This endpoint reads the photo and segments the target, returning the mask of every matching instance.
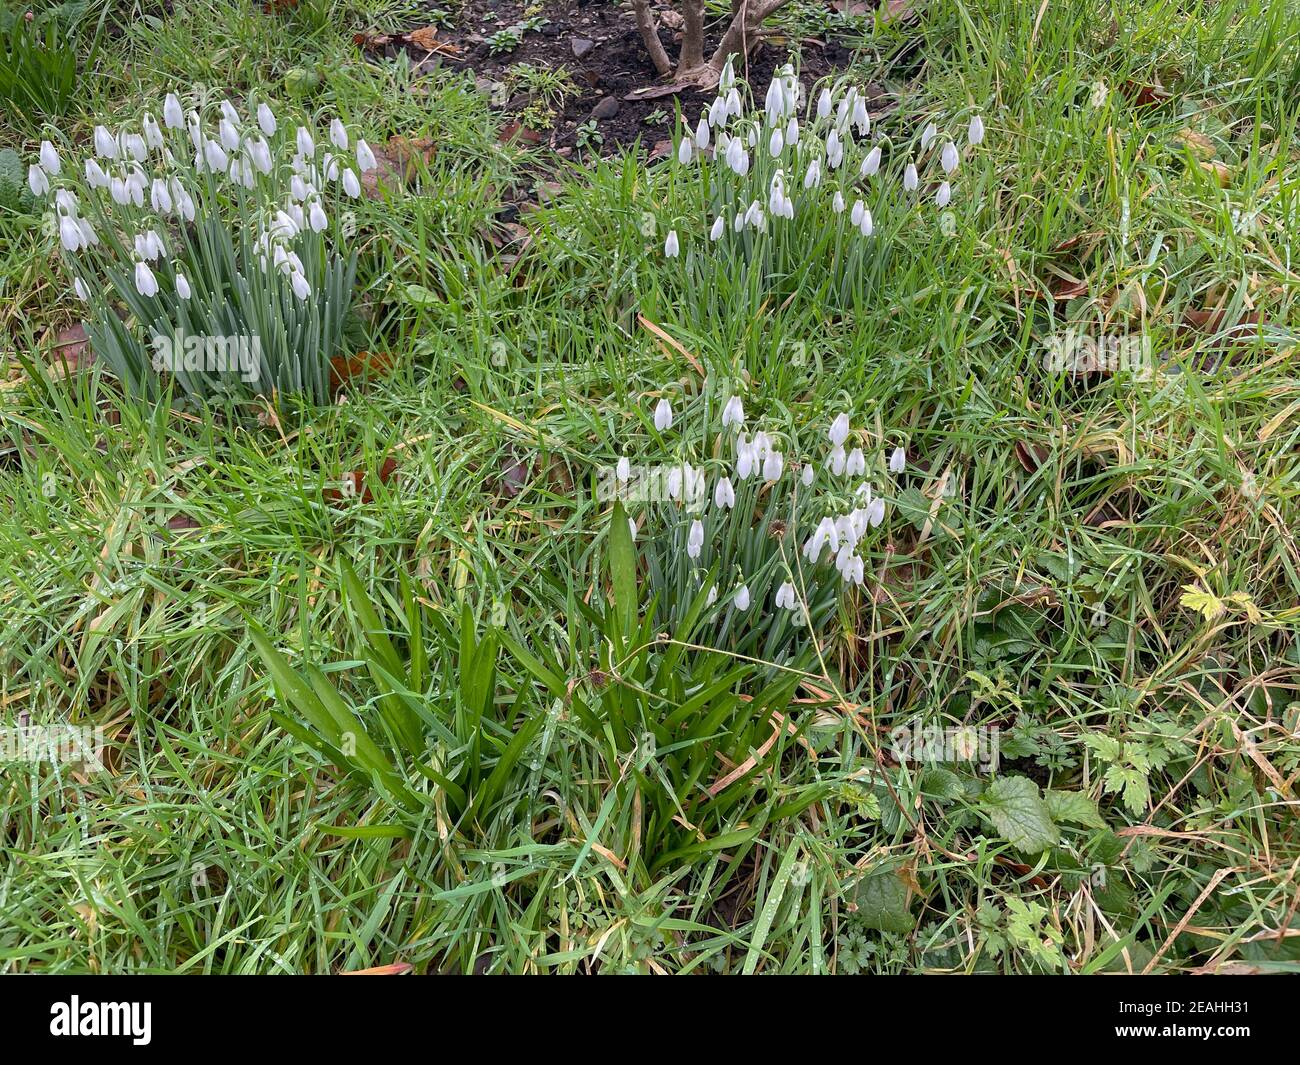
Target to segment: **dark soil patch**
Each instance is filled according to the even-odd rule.
[[[675,127],[674,111],[679,105],[693,122],[715,95],[692,90],[673,96],[628,101],[628,93],[661,83],[628,10],[605,0],[552,0],[542,6],[542,25],[524,30],[517,46],[494,55],[492,35],[524,22],[526,5],[513,0],[469,0],[452,27],[437,30],[437,40],[447,46],[447,55],[431,54],[408,42],[387,47],[403,47],[428,69],[436,66],[473,73],[482,91],[493,96],[506,134],[551,147],[566,155],[574,153],[582,135],[588,148],[608,154],[639,141],[662,152]],[[775,69],[787,61],[790,50],[800,51],[800,69],[806,83],[847,66],[855,53],[841,43],[807,39],[797,42],[782,37],[782,44],[760,44],[748,58],[748,77],[761,94]],[[515,72],[522,63],[549,73],[564,67],[570,75],[572,93],[548,109],[530,95]],[[680,36],[664,24],[673,21],[673,9],[661,8],[659,34],[671,58],[676,57]],[[706,48],[706,56],[720,37],[725,25],[718,19]],[[587,131],[600,135],[598,144]]]

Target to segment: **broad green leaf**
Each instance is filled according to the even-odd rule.
[[[1058,824],[1068,822],[1091,828],[1103,829],[1107,827],[1094,802],[1085,793],[1048,790],[1044,793],[1044,800],[1052,820]]]
[[[903,934],[910,932],[915,922],[908,906],[908,887],[894,870],[869,874],[857,886],[854,900],[857,906],[856,919],[867,928]]]
[[[980,800],[980,811],[1000,835],[1018,849],[1028,853],[1037,853],[1059,842],[1059,833],[1040,794],[1037,784],[1022,775],[998,778],[986,789]]]

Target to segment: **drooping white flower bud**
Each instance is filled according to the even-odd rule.
[[[794,586],[790,582],[786,581],[781,584],[776,592],[775,601],[776,608],[796,609],[797,603]]]
[[[99,125],[94,128],[94,146],[96,155],[102,158],[117,158],[120,150],[116,139],[105,126]]]
[[[256,113],[258,124],[264,135],[269,137],[275,135],[278,125],[274,113],[266,103],[262,102],[258,105]]]
[[[906,462],[906,454],[904,448],[900,446],[895,448],[890,455],[888,463],[888,469],[891,474],[899,474],[904,471]]]
[[[740,611],[747,611],[751,603],[751,597],[747,585],[742,584],[734,594],[733,601],[735,608]]]
[[[192,295],[191,287],[185,275],[179,273],[176,275],[175,284],[177,293],[180,298],[186,300],[190,299]]]
[[[718,216],[711,227],[709,235],[711,241],[715,242],[720,239],[723,234],[725,227],[725,222],[723,216]]]
[[[314,199],[310,206],[308,221],[313,232],[319,233],[323,231],[327,228],[328,220],[319,199]]]
[[[776,451],[770,451],[764,460],[762,474],[764,481],[775,481],[780,479],[783,471],[783,457],[781,453]]]
[[[164,124],[170,129],[181,129],[184,124],[184,116],[181,104],[177,96],[173,93],[168,93],[165,99],[163,109]]]
[[[830,114],[833,107],[833,100],[830,92],[828,88],[823,88],[819,96],[817,108],[817,118],[824,119]]]
[[[617,481],[621,483],[627,482],[630,478],[631,472],[630,461],[626,456],[622,456],[617,461],[615,468],[615,476]]]
[[[684,166],[690,164],[692,156],[692,142],[690,138],[684,135],[679,143],[677,151],[677,159],[679,163]]]
[[[721,477],[715,487],[714,498],[715,506],[721,508],[735,508],[735,495],[734,488],[729,478]]]
[[[219,135],[222,146],[228,153],[232,153],[238,149],[240,142],[239,132],[231,122],[223,118],[219,124]]]
[[[909,162],[905,168],[903,182],[904,189],[909,192],[915,191],[918,187],[919,183],[919,177],[917,169],[914,163]]]
[[[296,134],[296,145],[298,153],[305,157],[312,157],[315,153],[315,146],[314,141],[309,131],[304,127],[298,127]]]
[[[937,127],[933,122],[929,122],[923,129],[920,141],[920,152],[926,151],[937,135]]]
[[[692,522],[688,535],[686,548],[688,557],[692,559],[697,559],[701,553],[704,541],[704,529],[701,521],[697,519]]]
[[[51,142],[47,140],[42,140],[39,149],[39,158],[41,166],[48,174],[58,176],[61,171],[61,159]]]
[[[879,171],[881,160],[881,148],[877,145],[870,150],[864,158],[863,162],[860,169],[860,176],[865,177],[873,176]]]
[[[87,287],[80,277],[74,277],[73,286],[74,292],[78,299],[84,302],[89,302],[90,296]]]
[[[950,175],[957,169],[959,162],[959,154],[954,143],[948,140],[944,145],[941,151],[940,163],[944,173]]]
[[[33,196],[39,198],[48,195],[50,185],[44,169],[38,164],[30,164],[28,171],[28,186]]]
[[[673,418],[671,405],[666,398],[660,398],[656,405],[653,416],[653,423],[657,431],[664,432],[671,428]]]
[[[805,175],[804,184],[804,189],[811,189],[819,186],[821,182],[821,173],[820,160],[814,159],[810,164]]]
[[[860,200],[856,200],[850,213],[850,220],[852,225],[856,227],[860,225],[865,209],[865,204]]]
[[[83,237],[82,232],[76,220],[68,216],[63,216],[59,223],[60,242],[64,250],[75,253],[83,246]]]
[[[146,262],[140,261],[135,264],[135,281],[136,287],[140,294],[150,298],[156,295],[158,291],[157,280]]]
[[[331,121],[329,137],[332,143],[339,149],[345,151],[349,149],[349,140],[345,126],[339,118],[335,118]]]
[[[828,435],[833,446],[838,447],[844,443],[848,436],[850,430],[849,419],[847,413],[842,412],[835,417],[830,427]]]
[[[361,192],[361,187],[356,173],[350,168],[346,168],[343,172],[342,183],[344,190],[349,197],[356,198],[360,196]]]
[[[854,476],[862,474],[865,470],[865,458],[861,448],[854,448],[848,455],[846,460],[844,473],[849,476]]]
[[[363,173],[369,173],[377,168],[377,162],[373,152],[365,140],[359,139],[357,143],[356,158],[358,169]]]
[[[723,409],[721,420],[723,426],[744,426],[744,414],[742,400],[738,395],[732,395],[727,401]]]
[[[982,118],[978,113],[971,118],[968,129],[968,140],[971,145],[979,145],[983,141],[985,134],[985,126]]]
[[[840,214],[845,210],[846,204],[841,192],[837,190],[834,196],[832,206],[835,213]]]
[[[774,158],[779,157],[783,151],[785,146],[785,139],[780,127],[772,130],[769,140],[769,154]]]
[[[311,295],[312,289],[304,274],[297,272],[290,273],[290,281],[294,294],[301,300],[305,300]]]
[[[680,249],[678,237],[675,230],[670,230],[665,240],[664,251],[665,256],[669,258],[674,258],[678,256]]]
[[[950,203],[952,191],[949,181],[943,181],[936,191],[935,198],[935,204],[939,209],[943,209]]]
[[[810,487],[813,483],[815,476],[815,470],[812,462],[805,462],[800,474],[800,480],[804,487]]]
[[[694,143],[696,148],[700,150],[707,148],[710,142],[710,126],[706,118],[702,117],[697,124],[694,136]]]
[[[863,237],[871,237],[874,231],[874,224],[872,214],[869,208],[864,207],[864,211],[858,227],[860,232]]]
[[[224,173],[228,167],[228,159],[222,145],[215,140],[207,139],[204,145],[203,159],[208,169],[214,173]]]

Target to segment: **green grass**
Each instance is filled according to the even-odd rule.
[[[395,364],[326,409],[284,407],[262,421],[156,408],[127,398],[102,369],[69,377],[50,369],[49,338],[76,320],[51,234],[30,214],[0,206],[0,494],[0,724],[88,723],[104,728],[108,773],[10,764],[0,777],[0,963],[6,971],[326,972],[408,961],[421,971],[994,972],[1296,968],[1300,682],[1300,378],[1296,373],[1298,11],[1293,3],[933,2],[916,23],[855,29],[857,78],[885,86],[908,129],[930,115],[983,111],[989,138],[959,186],[957,230],[906,225],[837,317],[809,284],[766,301],[724,276],[702,291],[640,226],[674,206],[672,170],[627,155],[577,165],[498,143],[495,118],[467,75],[365,62],[351,38],[362,25],[417,26],[422,16],[376,4],[312,2],[281,16],[232,0],[195,0],[106,20],[109,31],[60,128],[83,145],[97,120],[127,121],[177,83],[238,95],[306,69],[320,80],[296,105],[319,120],[339,112],[375,145],[396,134],[438,146],[409,188],[357,205],[358,288],[370,347]],[[599,467],[660,455],[649,412],[666,391],[680,423],[699,422],[734,383],[745,383],[747,415],[816,428],[846,409],[869,444],[906,442],[910,467],[882,537],[865,556],[868,594],[844,601],[795,672],[701,648],[688,584],[653,575],[646,534],[630,547],[596,488]],[[925,724],[999,728],[1002,766],[892,764],[890,730]],[[1150,338],[1153,373],[1080,376],[1045,369],[1045,341],[1066,331]],[[561,186],[521,219],[532,241],[511,261],[486,240],[512,187]],[[42,119],[5,111],[0,145],[34,157]],[[343,477],[359,469],[373,499],[337,499]],[[1206,137],[1225,179],[1201,165],[1186,129]],[[752,755],[755,769],[711,795],[709,788]],[[1220,333],[1188,323],[1218,311]],[[1044,846],[1013,843],[1028,824]]]

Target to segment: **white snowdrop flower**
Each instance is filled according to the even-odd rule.
[[[295,203],[288,205],[287,212],[294,222],[299,232],[305,231],[307,227],[306,217],[301,206]]]
[[[971,145],[979,145],[983,141],[985,133],[984,123],[982,118],[978,113],[971,118],[968,129],[968,140]]]
[[[161,128],[151,114],[146,113],[143,117],[142,124],[144,139],[148,148],[153,149],[162,148],[166,142]]]
[[[306,184],[300,175],[294,174],[290,180],[290,194],[291,198],[297,201],[302,201],[306,199],[308,194]]]
[[[879,171],[881,160],[881,148],[877,145],[870,150],[864,158],[863,162],[860,168],[860,176],[865,177],[873,176]]]
[[[726,104],[725,100],[722,96],[718,96],[711,102],[707,115],[707,122],[709,126],[715,127],[725,122],[726,116]]]
[[[842,545],[846,545],[851,548],[855,546],[860,537],[851,513],[838,516],[835,520],[836,531]]]
[[[339,149],[345,151],[349,149],[350,144],[347,132],[345,126],[339,118],[335,118],[331,121],[329,134],[331,142]]]
[[[132,134],[124,138],[124,145],[126,154],[136,161],[142,161],[146,159],[148,155],[148,146],[144,138],[140,135]]]
[[[833,107],[833,102],[831,94],[828,88],[823,88],[819,96],[817,108],[817,115],[819,119],[824,119],[830,114]]]
[[[356,173],[350,168],[346,168],[343,172],[342,183],[344,190],[350,198],[357,198],[361,193],[361,187]]]
[[[298,154],[308,158],[315,155],[315,143],[309,131],[304,127],[298,127],[296,133],[296,146]]]
[[[666,487],[667,493],[670,499],[676,501],[680,501],[683,484],[683,472],[680,466],[675,466],[669,469],[666,480]]]
[[[762,207],[758,200],[754,200],[750,205],[746,212],[745,219],[746,225],[762,231],[766,222]]]
[[[710,240],[715,242],[720,239],[723,234],[725,227],[725,222],[723,216],[718,216],[711,227],[709,235]]]
[[[291,285],[294,293],[300,300],[306,300],[311,294],[312,290],[310,284],[302,273],[295,272],[290,274]]]
[[[739,138],[732,138],[727,145],[725,155],[725,160],[729,168],[734,172],[739,174],[741,165],[741,157],[744,153],[744,146],[742,142]]]
[[[299,228],[293,216],[282,210],[276,212],[272,226],[272,235],[291,240],[298,235]]]
[[[660,398],[657,403],[653,415],[653,423],[657,431],[664,432],[671,428],[673,418],[671,405],[666,398]]]
[[[756,126],[749,128],[746,137],[747,143],[750,149],[757,147],[758,142],[758,130]]]
[[[861,448],[855,448],[847,454],[844,473],[849,476],[856,476],[862,474],[865,470],[865,459]]]
[[[710,126],[706,118],[702,117],[699,121],[695,130],[694,139],[695,147],[700,150],[707,148],[710,142]]]
[[[954,143],[949,141],[944,144],[941,153],[940,162],[945,174],[951,175],[957,169],[959,162],[959,153]]]
[[[943,181],[936,191],[935,198],[936,208],[943,209],[950,203],[952,190],[949,181]]]
[[[182,299],[187,300],[191,298],[192,294],[191,287],[185,275],[178,273],[175,280],[175,285],[178,296]]]
[[[130,200],[130,194],[126,182],[121,178],[113,178],[110,183],[110,195],[115,204],[122,205],[126,205]]]
[[[738,426],[743,426],[744,420],[743,402],[738,395],[732,395],[724,406],[721,418],[721,422],[724,427],[733,425]]]
[[[828,544],[833,552],[839,551],[839,539],[837,530],[834,521],[828,516],[822,518],[818,525],[817,530],[826,544]]]
[[[843,574],[846,580],[850,581],[854,584],[860,586],[864,583],[865,575],[864,561],[859,555],[853,554],[850,559]]]
[[[856,227],[860,225],[865,209],[865,204],[860,200],[856,200],[850,214],[850,220],[852,225]]]
[[[869,504],[873,498],[872,491],[872,485],[868,482],[864,482],[859,485],[855,491],[856,498],[864,505]]]
[[[854,101],[852,119],[859,132],[859,135],[865,137],[870,131],[870,119],[865,100],[862,96],[857,96]]]
[[[827,161],[832,170],[838,168],[843,155],[842,143],[838,131],[834,128],[829,131],[826,142]]]
[[[272,167],[272,158],[269,146],[265,140],[260,139],[247,142],[246,146],[253,164],[263,174],[270,174]]]
[[[73,286],[74,292],[78,299],[84,302],[88,302],[90,298],[89,292],[85,284],[80,277],[74,277]]]
[[[923,129],[920,141],[920,152],[926,151],[937,136],[937,127],[933,122],[929,122]]]
[[[134,247],[137,257],[142,260],[155,261],[163,251],[161,237],[153,230],[137,235],[134,240]]]
[[[626,482],[630,479],[631,471],[629,458],[623,456],[618,459],[615,468],[615,476],[617,481],[621,483]]]
[[[843,474],[847,461],[845,449],[842,445],[836,445],[831,452],[827,459],[827,466],[835,476],[839,476]]]
[[[754,434],[752,441],[752,445],[755,455],[758,460],[764,460],[772,451],[771,440],[766,432],[761,430]]]
[[[148,179],[142,170],[137,168],[125,178],[125,182],[130,200],[138,207],[142,207],[144,202],[144,190],[149,187]]]
[[[806,487],[810,487],[813,483],[815,476],[815,471],[812,463],[806,462],[803,466],[800,476],[801,483]]]
[[[688,535],[686,548],[688,557],[692,559],[697,559],[701,553],[704,541],[704,529],[701,521],[697,519],[692,522]]]
[[[900,447],[895,448],[891,453],[888,462],[888,469],[891,474],[900,474],[904,471],[906,462],[906,456],[904,448]]]
[[[265,136],[272,136],[276,133],[278,126],[274,113],[266,103],[262,101],[256,109],[257,124]]]
[[[89,222],[83,218],[76,219],[81,237],[81,247],[87,247],[99,244],[99,239]]]
[[[175,93],[170,93],[165,96],[163,111],[163,119],[166,126],[172,129],[181,129],[184,124],[184,116],[181,104]]]
[[[227,98],[220,102],[220,110],[222,115],[222,119],[234,126],[238,127],[240,123],[240,117],[237,111],[233,105]]]
[[[228,167],[228,158],[221,144],[209,138],[205,143],[203,157],[208,169],[215,173],[224,173]]]
[[[713,606],[716,602],[718,597],[717,584],[711,586],[706,597],[706,606]]]
[[[240,137],[237,129],[231,122],[223,118],[219,124],[219,137],[222,145],[226,151],[232,153],[238,149],[240,142]]]
[[[33,196],[39,198],[48,195],[50,187],[47,175],[42,167],[38,164],[30,164],[28,170],[28,186]]]
[[[829,439],[833,446],[838,447],[844,443],[848,436],[850,429],[848,414],[841,411],[833,421],[828,432]]]
[[[785,130],[785,139],[786,143],[793,146],[798,144],[800,131],[797,118],[792,116],[787,123]]]
[[[178,208],[182,217],[188,222],[194,222],[196,214],[196,207],[193,199],[187,192],[183,192],[182,198],[178,201]]]
[[[95,126],[93,139],[96,155],[102,158],[117,158],[119,151],[116,139],[103,125]]]
[[[841,192],[837,190],[834,196],[832,206],[835,213],[840,214],[845,210],[846,204]]]
[[[154,297],[158,291],[158,286],[156,278],[146,262],[138,261],[135,266],[135,285],[140,294],[146,297]]]
[[[327,227],[328,223],[327,217],[319,200],[315,199],[311,204],[308,219],[309,225],[312,231],[318,233],[322,232]]]
[[[692,142],[688,136],[683,136],[678,146],[677,153],[677,159],[679,163],[684,166],[690,164],[692,156]]]
[[[51,142],[47,140],[42,140],[39,147],[39,158],[41,166],[47,174],[58,176],[61,171],[61,159]]]
[[[109,184],[109,179],[103,169],[95,158],[86,158],[84,166],[84,171],[87,184],[92,188],[107,188]]]
[[[680,249],[679,239],[675,230],[670,230],[665,240],[664,251],[665,256],[669,258],[674,258],[678,256]]]
[[[735,593],[733,599],[733,603],[736,609],[740,611],[747,611],[751,603],[751,598],[748,586],[743,583]]]
[[[873,528],[878,527],[883,521],[885,514],[885,501],[881,498],[875,498],[867,508],[867,514],[868,524]]]
[[[762,473],[764,481],[775,481],[780,479],[783,471],[783,457],[781,453],[776,451],[770,451],[764,460]]]
[[[777,125],[784,112],[785,106],[785,98],[782,86],[778,77],[773,77],[767,91],[765,101],[765,111],[767,115],[769,125]]]
[[[757,457],[752,445],[744,441],[742,436],[737,445],[737,455],[736,468],[737,476],[743,481],[748,480],[753,473],[757,461]]]
[[[909,162],[905,169],[903,181],[904,189],[909,192],[915,191],[918,187],[919,183],[919,177],[917,169],[914,163]]]
[[[784,149],[785,145],[785,141],[784,136],[780,128],[776,128],[772,132],[769,139],[769,154],[774,158],[779,157]]]
[[[739,117],[742,112],[742,104],[738,90],[733,87],[728,90],[726,106],[727,115],[731,117]]]
[[[358,169],[363,173],[369,173],[377,168],[377,162],[373,152],[365,140],[359,138],[356,149],[356,160]]]
[[[721,508],[735,508],[735,495],[734,488],[729,478],[721,477],[715,487],[714,498],[715,506]]]
[[[868,208],[864,208],[863,215],[859,223],[859,231],[863,237],[871,237],[874,231],[874,224],[871,212]]]
[[[66,189],[57,189],[54,196],[56,209],[60,214],[76,217],[79,210],[79,201],[74,193]]]
[[[745,228],[745,214],[738,212],[733,221],[733,228],[735,232],[740,233]]]
[[[726,92],[732,91],[735,84],[735,77],[731,59],[728,58],[719,79],[719,92]]]
[[[837,129],[842,129],[847,126],[853,101],[856,94],[854,89],[851,86],[846,95],[840,102],[837,109],[835,124]]]
[[[834,561],[835,568],[839,574],[847,579],[846,572],[846,568],[853,554],[853,545],[844,542],[841,546],[835,556]]]
[[[797,601],[794,587],[790,582],[786,581],[781,584],[776,593],[775,600],[775,604],[777,608],[795,609],[797,605]]]
[[[803,184],[805,189],[811,189],[819,186],[821,182],[821,173],[820,160],[814,159],[810,164],[805,175]]]

